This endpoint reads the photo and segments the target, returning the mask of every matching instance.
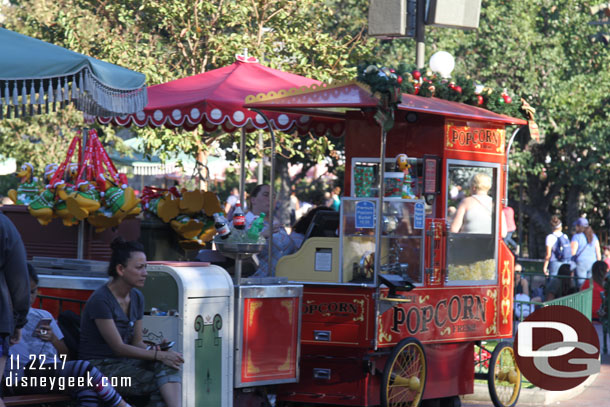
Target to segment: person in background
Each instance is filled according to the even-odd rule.
[[[516,230],[516,226],[514,212],[513,208],[509,206],[506,206],[502,209],[504,217],[506,221],[506,236],[504,237],[504,241],[506,244],[514,253],[519,254],[519,246],[514,240],[512,236]]]
[[[236,203],[239,201],[239,192],[238,188],[232,188],[231,192],[227,199],[224,207],[224,211],[227,216],[227,220],[231,221],[233,211]]]
[[[1,383],[6,361],[9,351],[10,344],[17,344],[21,338],[21,329],[26,325],[30,301],[30,291],[25,248],[19,233],[13,223],[0,211],[0,381]],[[4,407],[4,403],[0,397],[0,406]]]
[[[571,241],[572,257],[575,267],[575,274],[577,289],[583,284],[585,280],[591,278],[591,267],[595,261],[601,260],[601,253],[599,241],[597,237],[594,233],[586,218],[582,217],[574,222],[576,232],[573,236]]]
[[[514,267],[514,272],[515,280],[514,287],[515,295],[520,294],[526,294],[529,298],[529,283],[527,279],[523,278],[522,274],[522,265],[516,261]]]
[[[336,211],[340,211],[341,201],[340,195],[341,193],[341,187],[337,186],[333,188],[331,196],[332,202],[330,206],[330,208]]]
[[[16,394],[27,394],[58,391],[70,393],[74,396],[79,407],[97,407],[102,400],[108,406],[119,407],[129,407],[129,404],[125,402],[99,370],[86,361],[78,360],[66,361],[68,356],[68,349],[63,340],[63,334],[53,316],[47,310],[32,308],[38,296],[38,285],[39,279],[34,266],[29,263],[27,265],[30,282],[30,309],[27,316],[28,321],[22,330],[22,341],[10,347],[10,354],[12,362],[5,371],[6,377],[13,377],[12,383],[17,384],[17,379],[24,377],[30,379],[37,378],[39,382],[42,377],[48,378],[46,383],[50,383],[53,377],[57,383],[60,378],[68,385],[62,390],[57,385],[54,389],[50,384],[46,386],[26,387],[17,386],[8,388]],[[69,386],[71,376],[76,378],[83,377],[83,383],[88,383],[87,377],[91,378],[92,387]],[[43,363],[38,366],[32,366],[31,362]],[[32,356],[36,356],[38,360],[32,361]]]
[[[529,315],[534,309],[533,304],[526,304],[532,301],[541,301],[541,299],[532,300],[530,297],[529,283],[527,279],[523,278],[522,274],[522,268],[521,264],[516,262],[514,266],[514,275],[515,279],[514,284],[514,316],[517,320],[521,320]]]
[[[112,252],[108,270],[111,280],[96,290],[87,301],[81,316],[81,337],[79,351],[79,358],[88,360],[108,377],[131,377],[131,386],[118,386],[118,392],[124,396],[150,395],[150,403],[159,403],[163,400],[168,407],[182,407],[182,393],[181,378],[178,372],[184,362],[182,355],[172,350],[149,349],[143,341],[144,296],[138,289],[145,285],[147,261],[143,246],[138,242],[126,242],[120,237],[114,239],[111,245]]]
[[[290,200],[290,221],[291,225],[294,225],[298,218],[297,214],[298,215],[300,207],[300,201],[296,194],[296,188],[293,184],[291,187]]]
[[[484,173],[477,173],[472,177],[470,182],[471,190],[471,195],[465,198],[460,202],[450,228],[451,233],[466,233],[491,234],[492,230],[493,198],[487,194],[492,186],[492,180],[490,176]],[[503,233],[507,230],[504,217],[505,216],[501,216]]]
[[[292,230],[290,236],[294,243],[297,251],[302,246],[305,236],[316,213],[323,211],[331,211],[331,209],[323,206],[319,206],[311,209],[304,215],[292,226]]]
[[[333,201],[331,192],[327,191],[325,193],[324,191],[323,202],[324,202],[323,205],[329,208],[331,208]]]
[[[603,261],[607,264],[609,269],[610,269],[610,245],[606,245],[603,249]]]
[[[584,282],[580,289],[581,291],[590,288],[590,281],[593,280],[592,319],[599,321],[599,317],[598,312],[602,304],[602,300],[601,295],[604,291],[604,281],[606,277],[608,270],[608,265],[603,261],[596,261],[592,267],[592,279],[590,280],[589,279]]]
[[[552,233],[547,236],[545,241],[546,249],[546,254],[543,269],[544,274],[548,276],[556,276],[559,268],[563,264],[569,263],[571,259],[571,248],[569,238],[562,232],[562,223],[559,217],[553,214],[550,221],[550,225],[552,229]]]
[[[294,253],[296,250],[296,245],[290,237],[282,224],[278,220],[269,221],[268,217],[265,218],[265,227],[261,233],[262,236],[269,241],[269,237],[273,234],[273,242],[271,268],[269,267],[268,252],[267,244],[257,256],[259,263],[257,270],[253,276],[258,277],[271,276],[275,275],[275,267],[279,259],[285,255]],[[250,209],[245,215],[246,225],[246,229],[249,229],[255,219],[259,217],[262,212],[266,214],[269,210],[270,200],[270,189],[269,185],[263,184],[258,184],[250,194]]]
[[[575,293],[577,290],[573,279],[574,273],[571,269],[570,264],[563,264],[559,267],[557,275],[551,278],[546,290],[546,294],[545,301],[549,301],[558,298]]]

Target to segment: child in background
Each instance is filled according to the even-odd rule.
[[[80,407],[91,407],[98,406],[101,399],[106,405],[117,407],[130,407],[115,390],[99,370],[86,361],[76,360],[64,362],[67,358],[68,349],[63,340],[63,335],[53,316],[47,311],[31,307],[27,316],[28,321],[22,330],[22,338],[20,342],[10,347],[10,358],[16,363],[7,363],[5,376],[9,381],[5,380],[5,384],[14,383],[14,388],[7,384],[7,390],[16,394],[48,392],[66,392],[72,394]],[[38,293],[38,276],[34,267],[28,263],[28,271],[30,279],[30,305],[34,306]],[[45,377],[54,379],[55,387],[51,384],[51,380],[47,380],[48,386],[44,387],[17,386],[19,378],[24,378],[31,383],[31,379]],[[84,383],[88,383],[89,376],[94,387],[79,387],[75,385],[69,386],[70,378],[81,378],[85,378]],[[32,361],[32,355],[39,355],[40,359]],[[60,387],[59,382],[65,383],[65,390]],[[42,364],[42,366],[30,366],[35,363]]]

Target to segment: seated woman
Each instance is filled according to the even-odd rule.
[[[28,323],[22,328],[22,337],[20,342],[10,347],[10,359],[12,363],[8,363],[6,367],[6,390],[13,394],[27,394],[59,391],[72,394],[80,407],[96,407],[101,399],[106,405],[124,407],[130,407],[108,382],[101,372],[87,361],[80,360],[66,361],[68,350],[63,340],[63,335],[56,321],[48,311],[31,307],[27,316]],[[34,267],[28,263],[28,271],[30,279],[30,305],[33,306],[37,298],[39,278]],[[82,382],[87,383],[87,377],[91,377],[92,387],[69,386],[70,378],[83,378]],[[47,386],[39,386],[42,376],[46,379]]]
[[[124,396],[135,396],[150,395],[150,405],[163,401],[170,407],[180,407],[182,391],[179,370],[184,361],[182,355],[170,350],[147,349],[143,341],[143,325],[144,300],[143,295],[137,288],[143,287],[147,276],[146,268],[147,262],[143,247],[139,242],[126,242],[120,236],[111,243],[112,253],[108,271],[112,278],[110,282],[97,289],[91,296],[84,307],[81,318],[81,338],[79,350],[80,358],[87,359],[109,377],[131,377],[131,386],[116,388]]]
[[[570,268],[570,264],[562,264],[558,270],[557,276],[552,277],[546,288],[546,292],[545,301],[549,301],[558,298],[575,293],[577,291],[574,282],[574,272]]]
[[[306,234],[316,213],[323,211],[334,211],[327,207],[323,206],[319,206],[311,209],[297,221],[293,224],[290,236],[295,245],[295,250],[299,250],[302,245]]]
[[[599,317],[598,312],[602,304],[602,299],[601,295],[604,291],[604,283],[608,269],[607,264],[603,261],[596,261],[592,267],[593,294],[592,303],[592,316],[593,320],[599,321]],[[581,291],[590,288],[590,280],[586,279],[580,289]]]
[[[515,280],[514,287],[515,295],[522,294],[526,294],[529,298],[529,283],[527,279],[523,278],[522,274],[522,266],[519,262],[515,262],[514,267],[514,274]]]
[[[283,225],[279,221],[274,220],[270,229],[268,218],[265,218],[265,227],[260,235],[268,239],[273,232],[273,244],[271,266],[271,271],[269,266],[268,249],[267,245],[258,255],[259,264],[257,270],[253,276],[258,277],[270,276],[275,275],[275,268],[279,259],[285,255],[294,253],[297,247],[293,241],[288,235]],[[261,213],[267,213],[269,209],[270,186],[265,184],[261,184],[256,186],[250,195],[250,210],[245,214],[246,226],[248,230],[254,220],[259,217]]]

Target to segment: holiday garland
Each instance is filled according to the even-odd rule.
[[[369,86],[374,94],[378,94],[388,108],[396,109],[400,103],[402,93],[412,94],[427,97],[434,97],[451,101],[459,102],[483,108],[501,114],[512,116],[523,115],[530,119],[529,114],[521,108],[520,97],[516,103],[506,89],[493,88],[475,84],[471,78],[457,74],[450,80],[444,79],[431,72],[426,72],[425,77],[422,72],[411,65],[401,64],[396,68],[380,68],[373,64],[359,65],[357,80]]]

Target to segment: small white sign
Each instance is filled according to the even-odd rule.
[[[331,272],[332,270],[332,249],[328,248],[316,248],[315,260],[314,271]]]

